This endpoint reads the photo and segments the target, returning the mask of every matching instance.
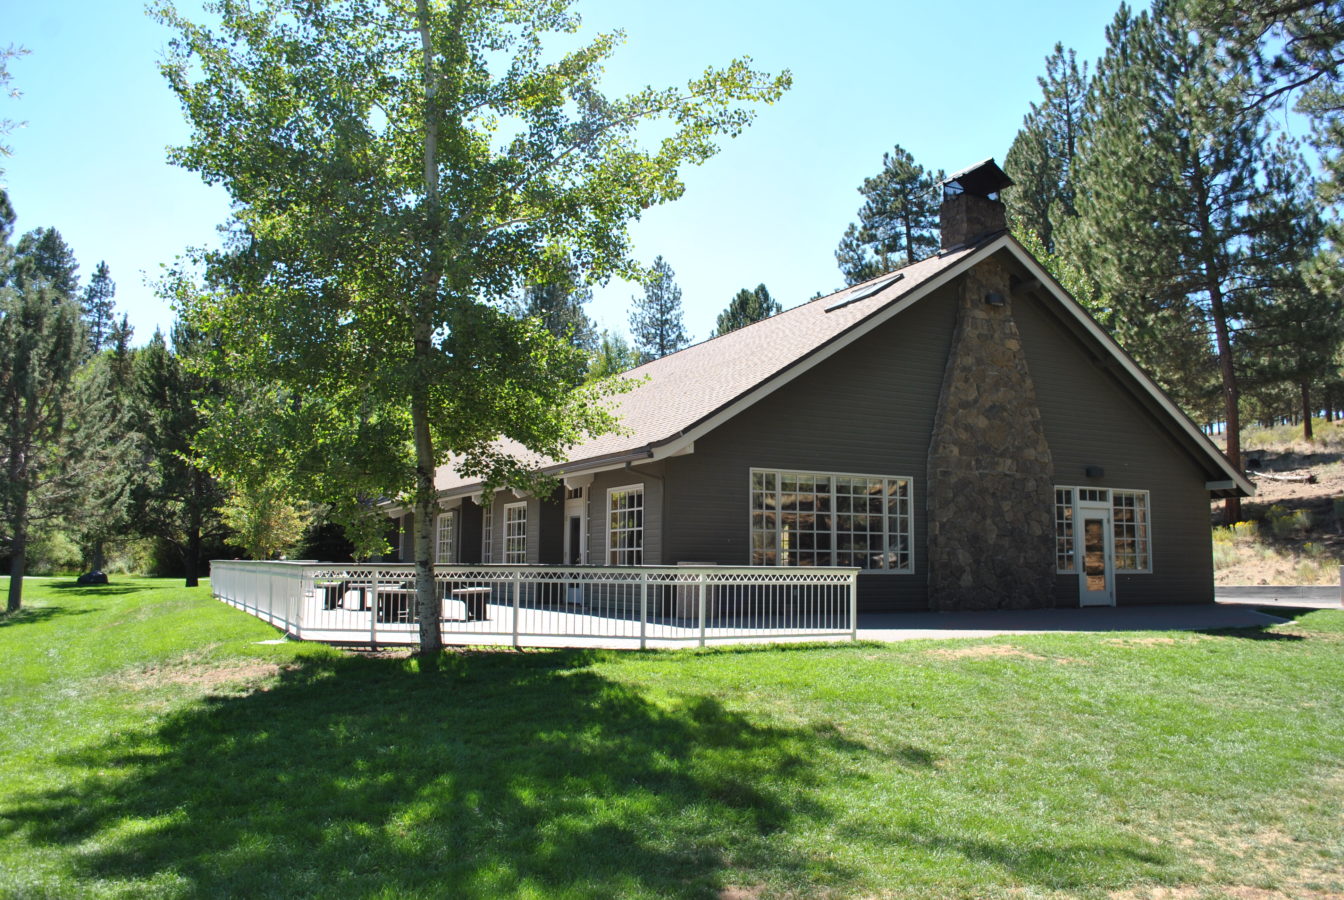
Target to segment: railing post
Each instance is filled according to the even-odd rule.
[[[513,572],[512,593],[512,646],[516,649],[519,645],[519,619],[520,599],[521,573],[517,571]]]
[[[857,642],[857,572],[851,572],[848,579],[849,583],[849,605],[851,628],[851,639]]]
[[[376,569],[371,577],[371,593],[369,614],[370,618],[370,647],[376,650],[377,644],[377,613],[379,602],[379,575]]]
[[[640,629],[640,650],[646,649],[646,635],[648,616],[648,573],[644,570],[641,574],[641,606]]]
[[[706,644],[706,623],[707,601],[707,576],[702,572],[698,577],[699,582],[698,589],[699,640],[699,646],[704,647]]]

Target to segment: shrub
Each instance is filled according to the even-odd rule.
[[[1220,542],[1215,535],[1213,547],[1213,563],[1215,570],[1226,569],[1235,566],[1240,557],[1239,551],[1230,540]],[[1218,529],[1224,531],[1228,529]]]
[[[1312,525],[1312,517],[1310,511],[1306,509],[1289,510],[1275,503],[1270,509],[1268,515],[1270,526],[1274,535],[1279,538],[1286,538],[1303,533],[1310,529]]]

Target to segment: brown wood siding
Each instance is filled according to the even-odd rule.
[[[750,564],[749,471],[754,468],[899,476],[912,478],[914,574],[906,575],[879,573],[860,575],[860,609],[874,611],[927,608],[926,538],[924,504],[929,441],[952,332],[955,311],[951,293],[945,289],[925,299],[894,321],[857,341],[696,442],[694,454],[668,459],[667,560]]]
[[[1118,605],[1212,602],[1213,582],[1208,491],[1203,486],[1213,475],[1197,462],[1118,380],[1108,358],[1097,361],[1041,299],[1016,295],[1013,308],[1036,388],[1043,423],[1055,466],[1056,484],[1150,491],[1152,574],[1117,575],[1116,596]],[[1078,576],[1061,574],[1057,579],[1057,603],[1062,606],[1078,605]],[[1094,479],[1085,476],[1086,466],[1102,466],[1105,475]]]

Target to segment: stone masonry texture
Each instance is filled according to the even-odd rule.
[[[992,257],[969,271],[959,287],[957,322],[942,385],[928,457],[928,555],[930,608],[937,610],[1015,609],[1052,606],[1054,577],[1053,462],[1043,429],[1035,390],[1014,319],[1008,271]],[[1003,306],[989,305],[985,296],[994,291],[1003,298]]]

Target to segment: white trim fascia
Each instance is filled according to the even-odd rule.
[[[671,457],[690,455],[694,453],[694,440],[687,442],[677,442],[661,446],[655,449],[649,461],[657,461]]]
[[[1255,494],[1255,486],[1242,474],[1236,471],[1212,442],[1128,356],[1082,307],[1032,256],[1029,252],[1007,234],[989,246],[1007,246],[1013,256],[1021,262],[1064,307],[1177,423],[1208,456],[1220,470],[1229,475],[1232,482],[1249,496]]]
[[[445,511],[456,509],[460,507],[464,498],[460,495],[451,497],[447,496],[439,496],[438,503],[441,509]]]
[[[595,478],[595,474],[591,472],[578,475],[565,475],[562,480],[566,489],[585,488],[592,484]]]
[[[1237,481],[1229,480],[1211,481],[1205,482],[1205,489],[1211,492],[1215,491],[1232,489],[1238,486]]]
[[[540,470],[544,473],[559,477],[561,481],[568,483],[585,476],[591,476],[603,472],[626,469],[629,464],[640,464],[653,461],[649,452],[642,450],[635,454],[627,454],[616,462],[608,462],[591,467],[585,466],[582,462],[561,464]],[[444,497],[478,497],[483,493],[478,481],[442,492]],[[495,491],[496,496],[517,495],[516,491],[502,488]],[[679,454],[661,454],[659,458],[669,455],[680,455]],[[525,491],[524,496],[529,496]],[[567,472],[571,474],[561,474]]]
[[[962,270],[1007,245],[1010,237],[1006,234],[969,254],[965,258],[916,287],[909,295],[860,321],[847,332],[842,333],[824,347],[811,353],[765,381],[705,420],[656,448],[654,452],[658,458],[677,455],[697,440],[795,379],[838,353],[960,275]]]

